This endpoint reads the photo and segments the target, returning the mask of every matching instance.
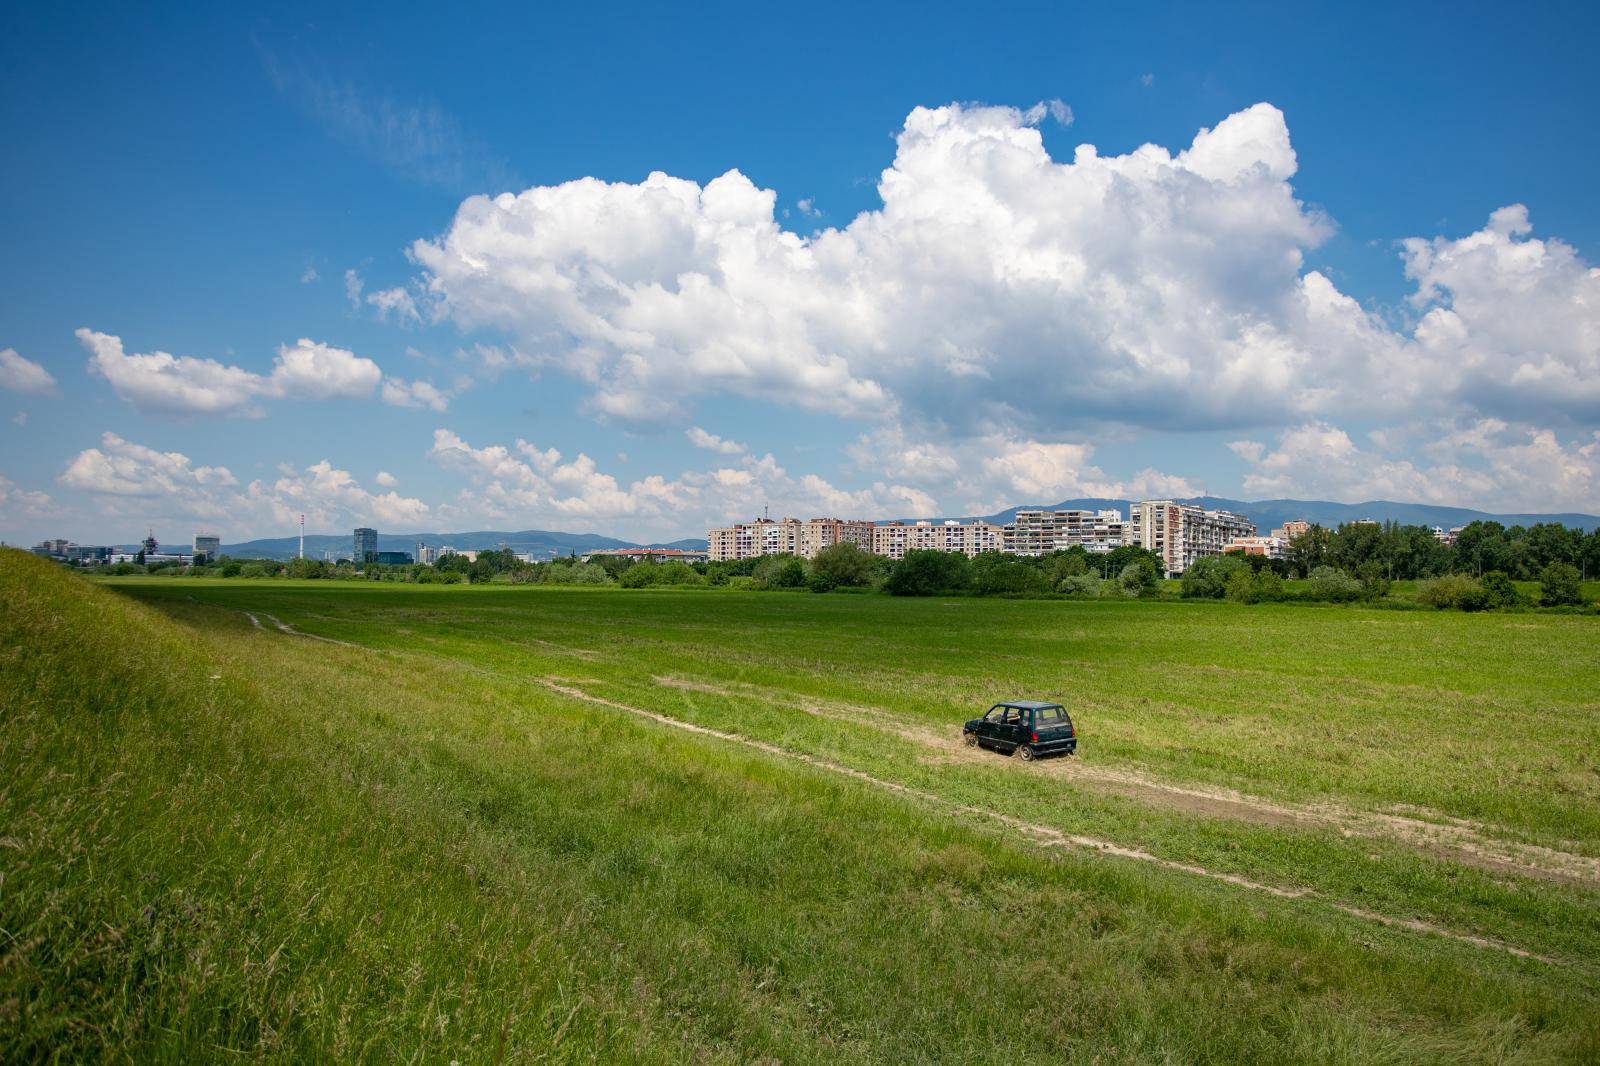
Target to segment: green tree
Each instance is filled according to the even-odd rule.
[[[1318,567],[1326,564],[1331,557],[1333,534],[1321,525],[1314,524],[1305,532],[1291,539],[1287,549],[1292,572],[1307,577]]]
[[[1236,573],[1251,574],[1251,567],[1240,554],[1231,554],[1223,556],[1201,557],[1184,570],[1180,583],[1180,595],[1185,598],[1205,598],[1220,599],[1226,594],[1228,580]]]
[[[1052,553],[1042,560],[1049,582],[1058,587],[1063,579],[1087,574],[1089,570],[1089,560],[1087,551],[1080,545],[1074,545],[1069,549]]]
[[[1158,576],[1165,572],[1164,560],[1160,553],[1134,545],[1121,545],[1110,552],[1099,556],[1097,565],[1102,577],[1114,578],[1121,574],[1130,563],[1148,560]]]
[[[1372,559],[1360,566],[1356,575],[1362,589],[1363,598],[1370,600],[1380,599],[1388,595],[1390,588],[1389,567],[1379,559]]]
[[[640,561],[634,563],[617,577],[617,581],[620,587],[634,589],[648,587],[657,583],[657,568],[655,564]]]
[[[799,588],[805,586],[807,579],[805,567],[800,559],[792,555],[784,554],[766,556],[757,564],[752,575],[758,588],[774,589],[783,588]]]
[[[1457,609],[1470,612],[1484,609],[1487,604],[1487,596],[1480,581],[1464,573],[1454,573],[1421,582],[1418,587],[1417,594],[1418,601],[1440,609]]]
[[[1021,595],[1041,593],[1049,590],[1050,585],[1042,570],[1019,560],[1008,560],[980,568],[974,567],[973,585],[980,595]]]
[[[1550,562],[1541,573],[1541,586],[1540,603],[1545,606],[1557,606],[1576,605],[1582,603],[1582,596],[1580,572],[1568,562]]]
[[[960,590],[969,587],[972,579],[972,565],[964,555],[933,550],[914,550],[908,552],[893,566],[884,588],[893,595],[912,596],[934,595],[943,592]]]
[[[1379,559],[1384,539],[1384,529],[1375,523],[1361,522],[1342,525],[1331,540],[1328,563],[1350,573],[1357,573],[1363,565]]]
[[[1153,594],[1156,590],[1160,577],[1158,566],[1147,554],[1145,557],[1132,560],[1121,570],[1117,579],[1125,595],[1142,596]]]
[[[299,558],[290,561],[286,569],[286,576],[293,579],[320,579],[325,577],[328,569],[323,560]]]
[[[1331,566],[1321,566],[1312,571],[1308,580],[1310,599],[1331,602],[1352,602],[1361,598],[1364,594],[1361,583],[1341,570]]]
[[[1455,543],[1457,570],[1480,576],[1487,570],[1504,568],[1509,556],[1505,528],[1500,522],[1479,520],[1469,523],[1457,533]]]
[[[872,584],[879,572],[879,559],[851,542],[833,544],[820,550],[811,561],[810,568],[813,581],[825,583],[828,587],[864,587]]]
[[[1519,599],[1519,594],[1511,578],[1505,571],[1493,570],[1484,574],[1480,580],[1485,596],[1485,605],[1490,609],[1516,606]]]
[[[1226,579],[1225,595],[1228,600],[1236,602],[1250,604],[1258,602],[1260,598],[1258,586],[1253,571],[1247,567],[1234,570]]]
[[[1525,539],[1528,566],[1535,572],[1541,573],[1553,563],[1576,564],[1581,554],[1583,537],[1581,531],[1569,529],[1558,523],[1538,523],[1530,528]]]
[[[1580,579],[1586,580],[1595,575],[1600,574],[1600,526],[1598,526],[1583,539],[1579,563],[1580,573]]]
[[[1061,579],[1057,587],[1058,591],[1068,596],[1079,598],[1092,598],[1098,595],[1101,579],[1089,574],[1069,575]]]

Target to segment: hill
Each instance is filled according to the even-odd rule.
[[[498,549],[503,545],[518,553],[531,553],[537,557],[562,556],[589,551],[637,546],[631,542],[597,534],[536,530],[510,531],[481,530],[461,532],[378,533],[378,550],[414,553],[419,541],[433,547],[447,545],[466,550]],[[221,546],[224,553],[236,557],[290,559],[299,551],[299,537],[259,539]],[[307,557],[322,558],[325,552],[349,555],[352,549],[352,534],[308,534],[304,540]]]
[[[214,1061],[226,1055],[289,1060],[741,1062],[1007,1061],[1496,1061],[1595,1061],[1600,1045],[1593,994],[1600,821],[1584,758],[1593,749],[1591,619],[1558,617],[1535,633],[1521,616],[1420,615],[1426,640],[1373,640],[1382,612],[1205,604],[962,602],[958,643],[946,602],[849,597],[139,578],[93,583],[34,557],[0,550],[0,927],[6,934],[0,1061]],[[1051,691],[1069,660],[1085,747],[1070,762],[1028,764],[961,747],[956,724],[993,691]],[[1421,702],[1537,708],[1536,715],[1481,715],[1470,732]],[[1329,758],[1326,692],[1339,688],[1340,758]],[[996,1025],[974,1004],[1014,1002],[1029,1024]]]

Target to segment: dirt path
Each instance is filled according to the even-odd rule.
[[[277,629],[285,634],[347,647],[360,648],[364,650],[375,651],[367,646],[351,642],[300,631],[271,614],[263,612],[263,616],[273,623]],[[255,628],[264,630],[266,628],[254,612],[242,611],[249,619]]]
[[[1080,759],[1059,759],[1015,767],[1016,771],[1043,774],[1161,807],[1201,815],[1280,826],[1336,829],[1343,836],[1388,840],[1421,852],[1499,873],[1518,874],[1590,886],[1600,885],[1600,858],[1498,838],[1482,825],[1429,812],[1432,818],[1393,813],[1359,811],[1336,804],[1292,805],[1218,787],[1173,784],[1135,771],[1097,765]],[[1009,764],[991,753],[964,747],[958,729],[939,730],[884,721],[882,709],[811,698],[743,683],[723,686],[659,675],[651,679],[661,686],[734,698],[760,698],[821,717],[858,724],[923,744],[941,761],[976,763],[1003,767]]]
[[[1193,864],[1166,859],[1138,849],[1029,822],[1000,812],[951,802],[931,793],[876,777],[858,769],[734,733],[692,723],[590,693],[556,679],[542,678],[539,683],[562,695],[626,712],[683,731],[724,740],[845,776],[959,814],[1000,823],[1043,847],[1069,847],[1090,850],[1214,880],[1284,899],[1317,899],[1346,914],[1385,925],[1439,936],[1482,948],[1504,951],[1515,956],[1561,965],[1560,961],[1501,941],[1453,930],[1418,919],[1397,918],[1327,899],[1308,888],[1275,886]]]

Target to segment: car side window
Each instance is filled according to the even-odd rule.
[[[1010,725],[1015,725],[1020,723],[1022,715],[1018,709],[1014,708],[1006,708],[1004,713],[1003,724]]]

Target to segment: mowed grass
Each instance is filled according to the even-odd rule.
[[[1431,629],[1412,663],[1353,656],[1361,612],[1196,612],[1194,607],[986,603],[855,598],[149,581],[98,589],[39,560],[0,552],[0,879],[0,1051],[9,1061],[47,1056],[211,1060],[228,1051],[292,1059],[1176,1061],[1572,1061],[1600,1057],[1590,888],[1479,869],[1337,834],[1194,817],[996,761],[957,761],[882,728],[882,716],[938,730],[997,695],[1081,694],[1086,759],[1286,796],[1381,806],[1398,774],[1371,758],[1360,727],[1343,733],[1343,762],[1307,743],[1332,704],[1393,735],[1423,777],[1449,760],[1429,749],[1449,732],[1412,707],[1386,721],[1380,695],[1433,690],[1515,710],[1528,725],[1520,772],[1576,782],[1568,793],[1514,804],[1515,780],[1414,782],[1397,798],[1461,817],[1493,817],[1515,835],[1595,847],[1593,786],[1573,745],[1594,734],[1593,663],[1574,654],[1548,678],[1492,678],[1481,660],[1514,630]],[[1203,853],[1279,882],[1299,872],[1315,894],[1292,900],[1145,862],[1039,844],[958,807],[966,805],[1130,841],[1175,859]],[[1543,962],[1342,912],[1363,861],[1387,910],[1444,919],[1548,955]],[[686,732],[547,688],[552,676],[569,689],[769,743],[777,752]],[[1520,659],[1555,664],[1590,638],[1558,628],[1527,640]],[[783,755],[802,754],[926,791],[930,801]],[[1290,646],[1241,642],[1251,616],[1274,636],[1325,626]],[[1232,712],[1264,718],[1226,744],[1206,739]],[[1232,748],[1273,734],[1292,746],[1262,744],[1265,766]],[[1330,657],[1292,666],[1291,647],[1329,649]],[[279,632],[270,616],[348,645]]]

